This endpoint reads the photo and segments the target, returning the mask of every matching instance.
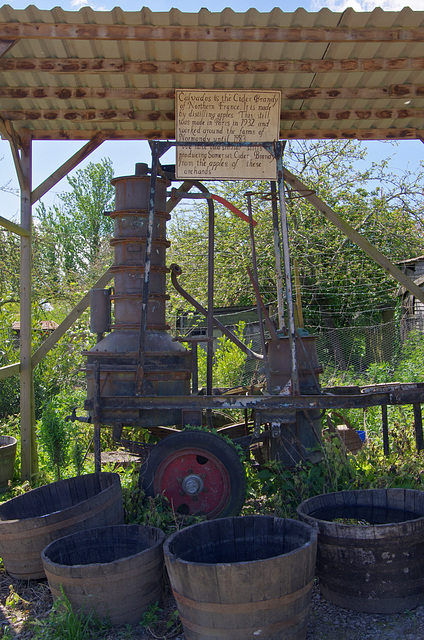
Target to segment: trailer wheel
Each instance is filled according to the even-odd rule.
[[[140,472],[140,481],[147,496],[163,495],[167,498],[175,511],[187,515],[205,515],[209,519],[237,515],[244,504],[246,488],[246,480],[244,467],[235,449],[220,436],[212,433],[201,431],[183,431],[168,436],[154,446]]]

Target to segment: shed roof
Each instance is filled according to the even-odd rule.
[[[4,136],[29,128],[33,139],[89,139],[102,130],[108,139],[171,139],[175,136],[174,93],[176,88],[217,89],[279,89],[282,95],[281,138],[411,139],[424,137],[424,11],[386,12],[380,9],[359,13],[349,9],[339,14],[325,9],[311,14],[302,9],[287,14],[277,8],[266,14],[253,9],[240,14],[228,9],[215,13],[203,8],[197,13],[184,13],[176,9],[165,12],[153,12],[145,7],[136,12],[126,12],[117,7],[110,11],[95,11],[87,7],[72,13],[56,7],[51,10],[41,10],[32,5],[21,11],[4,4],[0,9],[0,130]]]

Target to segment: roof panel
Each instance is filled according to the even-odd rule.
[[[299,136],[321,131],[324,137],[351,135],[387,138],[424,136],[424,13],[406,8],[399,12],[385,12],[378,8],[370,12],[355,12],[351,8],[340,14],[326,9],[312,14],[301,8],[289,14],[277,8],[265,14],[253,9],[239,14],[228,8],[216,13],[203,8],[197,13],[184,13],[176,9],[165,12],[154,12],[144,6],[140,11],[126,12],[117,7],[111,11],[93,11],[89,6],[73,13],[57,7],[49,11],[30,6],[23,10],[15,10],[7,5],[0,7],[0,40],[9,40],[18,26],[19,35],[14,45],[1,56],[0,99],[1,114],[17,132],[23,127],[32,129],[36,135],[80,138],[100,129],[130,138],[150,137],[154,130],[172,135],[174,103],[172,93],[175,88],[278,89],[282,90],[282,109],[296,114],[282,114],[281,128]],[[158,120],[144,115],[155,111],[167,113]],[[69,27],[65,35],[57,35],[61,27]],[[22,66],[6,68],[18,60]],[[6,136],[6,129],[0,122],[0,131]],[[289,94],[289,89],[302,91]]]

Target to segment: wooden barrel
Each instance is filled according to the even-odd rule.
[[[317,569],[322,595],[330,601],[344,608],[371,613],[390,613],[401,612],[424,604],[424,492],[405,489],[376,489],[372,490],[345,491],[318,496],[302,502],[297,509],[300,520],[317,528],[318,534]]]
[[[43,550],[42,559],[45,572],[54,600],[62,595],[61,588],[75,610],[87,612],[93,611],[98,618],[106,618],[114,625],[127,624],[134,625],[139,623],[145,611],[161,597],[163,577],[163,544],[165,535],[161,530],[154,527],[135,525],[117,525],[119,526],[102,527],[79,532],[54,541]]]
[[[15,460],[16,456],[17,439],[11,436],[0,436],[0,492],[7,490],[8,486],[8,481],[13,478]]]
[[[122,493],[119,474],[114,473],[100,473],[84,475],[60,481],[40,487],[10,500],[0,505],[0,556],[8,573],[15,579],[37,579],[45,577],[41,557],[42,549],[56,539],[80,530],[109,525],[123,523],[123,510]]]
[[[311,591],[314,575],[317,538],[314,530],[301,522],[264,516],[248,516],[218,519],[197,524],[173,534],[164,544],[165,562],[183,626],[186,640],[257,640],[303,640],[306,636]]]

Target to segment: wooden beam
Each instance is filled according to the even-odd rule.
[[[32,357],[32,366],[35,367],[56,344],[65,333],[82,314],[86,310],[90,303],[90,290],[80,301],[60,324],[46,339],[35,352]],[[113,274],[108,270],[93,286],[92,288],[103,288],[109,283],[113,276]]]
[[[31,342],[32,334],[31,311],[31,280],[32,262],[31,229],[32,224],[31,205],[32,148],[30,135],[26,135],[22,140],[23,144],[21,161],[24,180],[24,184],[21,188],[21,226],[28,231],[28,236],[21,237],[20,265],[20,398],[21,476],[22,480],[30,480],[32,471],[32,449],[33,439],[32,432],[35,427],[32,422],[33,418],[32,393],[33,379],[31,361]]]
[[[280,129],[280,139],[347,139],[370,140],[392,140],[419,139],[424,136],[424,129],[387,127],[345,128],[342,121],[336,123],[337,127],[324,129],[293,128]],[[146,129],[138,128],[124,130],[109,128],[102,129],[106,140],[175,140],[175,127],[169,129],[151,128]],[[32,129],[32,136],[34,140],[88,140],[98,133],[98,129],[61,129]]]
[[[31,195],[31,203],[33,204],[37,201],[64,177],[97,148],[101,145],[104,140],[104,136],[103,132],[98,132],[83,148],[78,151],[50,176],[33,191]]]
[[[26,98],[34,100],[51,98],[60,100],[85,99],[105,100],[110,99],[135,100],[175,100],[175,88],[140,88],[82,87],[56,87],[0,86],[0,97],[4,99],[20,100]],[[304,100],[317,99],[324,100],[357,98],[358,99],[404,99],[416,97],[424,98],[424,85],[406,84],[408,85],[390,85],[379,87],[342,87],[322,88],[316,87],[280,88],[282,100]],[[50,119],[54,119],[54,109]],[[29,113],[37,110],[27,109]],[[3,114],[7,114],[7,110],[2,110]],[[44,110],[47,114],[50,110]]]
[[[135,74],[184,74],[193,73],[212,74],[229,73],[233,74],[294,73],[365,72],[405,70],[424,70],[424,57],[412,58],[321,59],[315,60],[310,59],[302,60],[213,60],[169,61],[153,60],[149,61],[139,60],[130,61],[118,58],[0,58],[0,71],[17,72],[15,71],[63,74],[100,74],[104,73]]]
[[[121,110],[115,109],[102,110],[98,109],[91,109],[71,110],[62,109],[18,110],[2,111],[9,121],[42,121],[93,122],[123,122],[127,121],[148,122],[175,122],[175,112],[171,110],[165,111],[161,110],[145,111],[130,109]],[[310,109],[300,110],[283,110],[280,115],[282,122],[301,121],[336,121],[359,120],[371,121],[376,120],[420,119],[424,118],[424,108],[419,108],[412,109],[408,108],[398,109],[383,108],[379,109],[346,109],[314,110]]]
[[[25,187],[25,180],[21,163],[21,159],[19,149],[22,145],[22,143],[11,122],[7,120],[4,120],[0,115],[0,131],[3,137],[9,141],[9,143],[19,183],[21,190]]]
[[[0,56],[2,56],[8,51],[12,48],[16,41],[15,39],[11,40],[0,40]]]
[[[0,97],[6,99],[22,99],[27,98],[38,99],[53,98],[61,100],[80,99],[90,99],[88,98],[101,99],[117,98],[124,99],[144,99],[148,100],[161,99],[175,100],[175,89],[140,89],[125,88],[117,89],[108,88],[72,87],[8,87],[2,86],[0,89]]]
[[[380,109],[346,109],[314,110],[310,109],[300,110],[286,110],[281,112],[281,119],[284,121],[314,121],[327,120],[331,121],[362,120],[386,120],[384,119],[394,120],[412,118],[417,118],[422,119],[424,116],[424,109],[397,109],[384,108]]]
[[[370,257],[420,301],[424,304],[424,291],[409,278],[375,247],[365,238],[361,235],[345,220],[334,211],[315,194],[310,192],[311,190],[288,170],[284,168],[284,177],[287,183],[307,200],[354,243],[358,246]]]
[[[34,22],[30,23],[11,22],[0,24],[0,39],[34,39],[38,41],[46,39],[147,41],[184,42],[286,42],[297,43],[301,42],[324,43],[349,42],[347,43],[375,42],[398,43],[417,42],[421,43],[424,39],[424,27],[408,28],[404,27],[384,28],[369,27],[363,28],[337,27],[328,28],[322,27],[247,27],[221,26],[178,26],[170,25],[160,26],[133,24],[82,24]]]
[[[15,363],[13,364],[7,365],[0,368],[0,380],[19,374],[20,370],[20,363]]]
[[[83,122],[136,121],[154,122],[159,121],[175,121],[175,114],[172,109],[168,112],[160,111],[138,111],[131,109],[120,110],[114,109],[100,110],[90,109],[72,110],[60,109],[36,110],[32,109],[30,110],[19,110],[3,111],[3,113],[10,121],[48,121],[63,120],[69,122]]]
[[[0,226],[22,237],[30,237],[30,232],[26,229],[19,225],[1,216],[0,217]]]

